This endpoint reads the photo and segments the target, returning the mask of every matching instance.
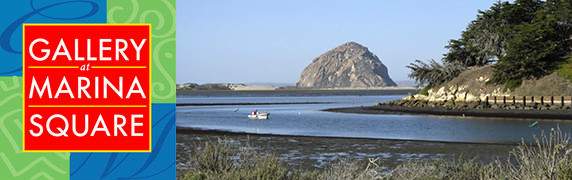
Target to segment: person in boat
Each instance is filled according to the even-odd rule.
[[[257,110],[255,110],[250,113],[253,115],[257,115]]]

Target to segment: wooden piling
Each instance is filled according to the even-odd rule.
[[[513,105],[517,104],[516,103],[516,99],[515,96],[512,96]]]
[[[535,103],[534,96],[531,96],[531,104],[534,104]]]
[[[551,105],[554,105],[554,96],[551,96]]]

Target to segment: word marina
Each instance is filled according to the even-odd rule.
[[[71,87],[65,75],[58,84],[57,89],[52,89],[56,87],[51,85],[49,77],[47,77],[39,83],[33,75],[30,87],[28,98],[33,99],[31,98],[37,97],[41,99],[46,98],[43,94],[47,94],[47,98],[53,98],[58,99],[63,94],[72,99],[78,98],[97,99],[99,98],[108,99],[108,91],[112,91],[114,96],[122,99],[126,98],[127,99],[131,98],[133,94],[137,95],[144,99],[147,98],[139,81],[136,75],[130,83],[128,91],[124,94],[124,78],[121,76],[113,81],[104,76],[103,75],[102,80],[97,76],[94,77],[93,84],[91,79],[82,76],[78,76],[76,82],[75,91]],[[100,90],[102,91],[102,95],[100,95]],[[40,88],[39,84],[43,84]]]

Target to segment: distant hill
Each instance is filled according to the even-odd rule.
[[[231,90],[231,87],[230,89],[229,84],[219,83],[209,83],[205,84],[189,83],[185,83],[183,84],[177,84],[177,90]]]
[[[177,90],[192,90],[190,91],[197,90],[203,91],[216,90],[214,91],[229,90],[246,91],[253,90],[273,90],[277,88],[278,87],[273,84],[268,83],[247,83],[249,84],[243,83],[208,83],[204,84],[190,83],[185,83],[183,84],[177,84]],[[275,83],[278,84],[280,83]]]
[[[413,80],[402,80],[398,81],[395,81],[397,85],[397,86],[402,87],[416,87],[418,86],[417,82],[416,82]]]
[[[355,42],[348,42],[326,52],[313,60],[311,64],[306,67],[302,73],[296,87],[303,88],[363,88],[378,87],[395,86],[397,85],[389,76],[386,66],[380,61],[378,57],[371,52],[364,46]]]

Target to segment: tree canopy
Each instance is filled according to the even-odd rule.
[[[493,82],[500,84],[534,78],[538,78],[553,72],[560,64],[564,62],[570,53],[572,33],[572,0],[516,0],[512,2],[497,2],[488,9],[483,11],[479,11],[476,19],[470,23],[459,39],[450,40],[446,47],[448,51],[442,58],[442,64],[433,60],[428,64],[418,60],[408,66],[411,71],[410,76],[421,84],[435,85],[445,82],[463,71],[452,71],[448,73],[437,73],[449,66],[456,66],[448,69],[457,70],[477,66],[493,64],[494,68]],[[426,74],[433,74],[431,77]],[[444,77],[436,75],[440,74]]]

